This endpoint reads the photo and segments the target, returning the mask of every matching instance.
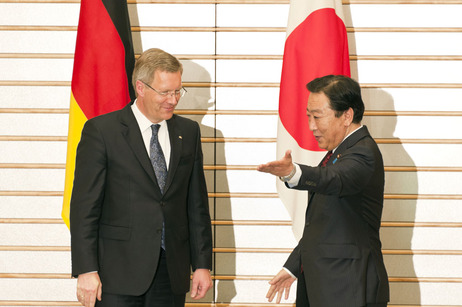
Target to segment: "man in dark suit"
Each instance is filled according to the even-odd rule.
[[[308,306],[315,307],[385,307],[389,299],[388,277],[384,265],[379,234],[383,204],[384,186],[384,170],[382,156],[376,144],[365,126],[361,125],[364,109],[359,83],[345,76],[330,75],[312,80],[307,86],[310,93],[307,105],[307,112],[310,128],[320,147],[329,151],[318,167],[293,164],[290,149],[282,159],[258,166],[258,170],[278,176],[288,187],[309,192],[309,197],[303,236],[289,257],[282,270],[271,280],[267,297],[271,302],[277,294],[277,303],[279,303],[283,294],[287,300],[292,283],[298,278],[296,305],[300,307]]]
[[[199,125],[194,121],[172,114],[185,90],[182,86],[182,65],[175,57],[159,49],[148,49],[136,62],[133,74],[133,83],[138,98],[134,102],[120,110],[88,120],[85,125],[77,152],[75,177],[70,210],[72,263],[72,276],[78,276],[77,289],[78,300],[85,306],[137,306],[141,307],[184,306],[186,292],[190,291],[190,271],[194,271],[192,280],[191,297],[195,299],[203,298],[212,285],[210,271],[212,264],[212,239],[207,190],[205,182]]]

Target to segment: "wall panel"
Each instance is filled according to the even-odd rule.
[[[16,114],[0,113],[0,122],[5,123],[0,126],[0,133],[3,135],[21,135],[42,136],[51,135],[55,136],[59,135],[63,136],[67,136],[68,126],[68,114]],[[29,124],[24,125],[24,121]]]
[[[69,106],[70,92],[70,86],[63,86],[59,87],[53,86],[0,86],[1,108],[14,108],[39,109],[48,108],[65,109],[66,113]]]
[[[130,18],[132,26],[153,27],[215,27],[215,4],[194,4],[172,3],[139,3],[137,4],[128,4]]]
[[[71,274],[71,256],[69,251],[63,252],[51,252],[47,251],[41,252],[5,251],[0,254],[0,263],[3,263],[2,269],[2,273],[23,273],[32,274],[36,273],[41,274],[59,274],[66,273]],[[15,262],[8,261],[15,258]]]
[[[368,61],[358,61],[356,65],[358,81],[362,83],[430,83],[446,83],[450,84],[455,83],[462,83],[462,77],[460,73],[462,66],[462,61],[426,61],[416,60],[410,61],[406,60],[398,61],[385,61],[372,60]]]
[[[348,34],[350,53],[367,56],[377,55],[380,56],[451,56],[461,55],[462,49],[462,33],[458,32],[449,32],[445,33],[437,32],[391,32],[357,32]]]
[[[215,218],[218,220],[237,220],[241,221],[245,220],[252,221],[258,220],[259,221],[290,221],[290,217],[284,206],[278,198],[233,198],[229,199],[219,198],[216,201],[216,205],[217,209]]]
[[[140,42],[139,46],[135,46],[135,51],[138,55],[143,50],[150,48],[161,48],[175,54],[205,54],[210,55],[214,54],[215,42],[214,32],[191,32],[189,31],[183,32],[179,30],[177,31],[167,31],[143,32],[139,34],[133,32],[134,39]],[[142,48],[141,45],[147,47]],[[135,38],[139,37],[139,39]]]
[[[414,293],[420,293],[421,299],[424,305],[431,306],[460,306],[460,294],[462,291],[462,285],[459,283],[426,282],[417,283],[413,282],[392,282],[390,286],[391,296],[390,304],[405,305],[415,304],[416,298]]]
[[[431,278],[457,278],[462,275],[462,257],[459,255],[446,255],[442,256],[430,255],[394,255],[396,256],[385,255],[384,259],[389,275],[393,276],[408,277],[415,277],[415,273],[408,264],[413,263],[415,269],[419,271],[424,276]],[[452,266],[447,266],[448,262],[454,265]],[[427,264],[429,263],[433,264],[430,266]]]
[[[218,32],[216,36],[217,44],[217,54],[236,55],[240,54],[243,55],[283,55],[284,42],[286,36],[285,32],[258,32]]]
[[[18,278],[2,278],[0,281],[0,286],[4,291],[0,291],[0,301],[15,301],[19,296],[25,301],[46,301],[61,301],[65,302],[74,301],[76,285],[76,280],[67,278],[65,279],[57,279],[35,278],[28,279]],[[17,305],[17,302],[12,302],[11,306]],[[63,306],[70,306],[64,303]],[[50,291],[51,288],[55,291]]]
[[[63,224],[11,224],[5,223],[0,225],[0,229],[1,233],[8,233],[8,236],[0,236],[0,245],[5,246],[69,246],[70,242],[70,236],[67,227]]]
[[[462,96],[462,88],[450,88],[444,87],[440,88],[424,87],[420,88],[404,87],[402,88],[367,88],[362,90],[364,102],[368,111],[378,110],[389,111],[422,111],[426,112],[451,111],[462,111],[462,104],[460,100]]]
[[[77,25],[79,16],[79,10],[80,6],[79,3],[23,3],[19,2],[15,3],[10,3],[0,3],[0,11],[2,12],[0,21],[0,25],[17,26],[23,25],[40,26],[73,26]]]
[[[282,65],[282,60],[259,60],[255,61],[245,60],[217,60],[217,82],[243,82],[247,83],[256,82],[280,82],[280,73]]]
[[[349,12],[351,20],[347,17],[347,26],[354,26],[355,28],[370,27],[423,27],[427,28],[452,27],[460,27],[462,23],[459,17],[462,12],[462,7],[458,4],[451,5],[442,3],[441,5],[429,3],[420,4],[418,3],[413,4],[411,0],[407,3],[389,4],[375,4],[371,2],[370,4],[356,5],[350,5],[344,9]]]
[[[274,87],[253,87],[251,88],[235,87],[221,88],[217,88],[216,91],[217,99],[216,110],[254,110],[265,111],[276,110],[278,107],[279,89]]]
[[[270,161],[276,159],[275,155],[276,145],[274,142],[260,143],[243,143],[231,142],[229,143],[221,144],[217,144],[217,148],[223,147],[223,155],[217,155],[217,164],[226,165],[226,164],[233,165],[257,165],[263,163],[262,161]]]
[[[21,218],[40,219],[52,218],[53,219],[59,219],[61,216],[62,200],[62,196],[0,196],[0,216],[4,219],[17,219]],[[15,258],[6,258],[10,260]]]
[[[382,222],[388,222],[392,221],[397,222],[438,223],[460,223],[460,218],[462,215],[462,206],[460,206],[460,200],[454,199],[416,199],[418,200],[387,199],[384,203],[384,209],[382,217]]]
[[[7,142],[0,142],[0,163],[51,163],[55,164],[60,163],[65,163],[65,158],[67,149],[65,142],[19,142],[9,141]]]
[[[7,31],[2,31],[2,35],[0,35],[0,53],[14,53],[18,58],[22,54],[33,54],[39,57],[46,53],[57,54],[62,54],[71,56],[75,51],[76,31],[72,29],[65,31],[53,31],[36,29],[35,31],[20,30],[22,31],[13,30]]]
[[[289,6],[286,4],[219,4],[217,7],[217,21],[216,23],[217,27],[287,27],[287,22],[288,10]]]
[[[72,73],[73,61],[72,59],[6,59],[2,58],[0,61],[0,66],[2,69],[2,73],[0,76],[0,80],[43,81],[70,81]]]
[[[215,243],[217,248],[229,247],[244,248],[274,248],[275,244],[279,248],[291,248],[295,247],[296,243],[295,239],[293,238],[292,231],[290,226],[257,226],[235,225],[234,227],[228,226],[218,226],[215,231],[216,241]]]

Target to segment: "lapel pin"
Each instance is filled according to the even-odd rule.
[[[182,139],[182,136],[179,136],[179,139]]]
[[[338,154],[336,158],[334,159],[333,163],[334,165],[341,156],[341,154]]]

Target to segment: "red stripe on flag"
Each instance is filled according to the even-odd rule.
[[[314,151],[321,151],[309,128],[308,119],[306,115],[306,106],[309,94],[306,84],[315,78],[330,74],[338,74],[350,76],[349,55],[346,29],[344,23],[336,14],[335,9],[325,8],[313,12],[300,24],[292,32],[286,40],[284,52],[279,101],[279,114],[282,124],[288,132],[297,142],[301,148]]]
[[[74,61],[74,67],[72,81],[72,91],[78,104],[88,119],[112,111],[119,109],[126,105],[130,100],[125,64],[125,50],[120,37],[104,5],[101,0],[82,0]]]

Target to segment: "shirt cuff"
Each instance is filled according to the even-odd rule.
[[[287,269],[288,268],[283,267],[282,269],[286,271],[292,278],[297,279],[297,278],[292,272]]]
[[[300,181],[301,175],[302,174],[300,166],[298,164],[294,163],[295,170],[295,174],[294,175],[290,180],[286,182],[290,188],[291,188],[298,185],[299,181]]]

